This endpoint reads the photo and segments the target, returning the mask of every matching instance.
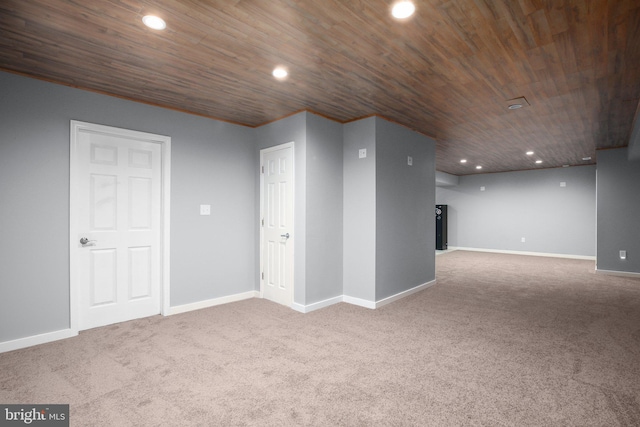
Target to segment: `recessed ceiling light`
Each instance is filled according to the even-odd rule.
[[[166,24],[164,20],[162,18],[152,15],[147,15],[142,18],[143,23],[148,27],[157,30],[162,30],[166,28]]]
[[[532,151],[527,151],[526,154],[527,155],[531,156],[532,155],[535,153]]]
[[[460,163],[467,163],[467,160],[466,159],[462,159],[461,158]]]
[[[523,105],[521,104],[512,104],[508,106],[508,109],[511,110],[519,109],[523,107]]]
[[[583,157],[582,159],[583,161],[587,161],[591,160],[591,157]]]
[[[571,166],[569,165],[562,165],[563,168],[567,168]]]
[[[288,74],[287,70],[283,67],[276,67],[273,71],[272,73],[275,78],[279,79],[283,79],[287,77],[289,75]]]
[[[393,5],[392,10],[392,14],[395,18],[400,19],[405,19],[411,16],[415,11],[415,5],[410,1],[399,1]]]
[[[477,167],[476,165],[476,169],[480,170],[481,168],[482,170],[482,166],[478,165]]]
[[[540,160],[536,160],[535,162],[536,164],[540,164],[544,161]]]

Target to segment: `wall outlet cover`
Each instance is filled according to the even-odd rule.
[[[410,156],[408,156],[407,160],[407,164],[410,166],[414,165],[413,164],[413,158]]]
[[[200,215],[210,215],[211,213],[211,205],[200,205]]]
[[[367,150],[365,149],[359,149],[359,158],[366,158],[367,154]]]

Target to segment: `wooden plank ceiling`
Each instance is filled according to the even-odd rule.
[[[437,139],[437,170],[459,175],[477,173],[475,165],[483,165],[482,173],[595,163],[596,149],[627,146],[640,95],[640,0],[416,0],[416,14],[402,23],[389,15],[391,1],[378,0],[3,0],[0,4],[0,69],[245,125],[255,127],[305,109],[344,122],[376,114]],[[166,31],[148,30],[140,20],[145,14],[157,14],[167,21]],[[284,65],[291,73],[285,81],[276,81],[270,73],[276,65]],[[516,110],[507,109],[509,99],[525,97],[530,106]]]

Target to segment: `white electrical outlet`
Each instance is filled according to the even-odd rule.
[[[359,149],[359,157],[360,159],[365,158],[366,158],[367,154],[367,150],[365,149]]]
[[[209,205],[200,205],[200,215],[210,215],[211,213],[211,206]]]
[[[485,187],[483,186],[481,186],[480,189],[480,191],[485,191]]]
[[[408,156],[407,160],[407,164],[410,166],[414,165],[413,164],[413,160],[411,156]]]
[[[620,250],[619,252],[619,256],[621,260],[626,260],[627,255],[627,251],[625,250]]]
[[[522,237],[521,240],[522,243],[525,243],[525,237]]]
[[[566,187],[566,182],[560,182],[560,187]]]

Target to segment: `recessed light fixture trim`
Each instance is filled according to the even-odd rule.
[[[151,15],[147,15],[142,18],[143,23],[148,27],[157,30],[162,30],[166,28],[166,22],[161,18],[157,16]]]
[[[477,167],[476,165],[476,169],[480,170],[481,168],[482,170],[482,166],[478,165]]]
[[[511,110],[519,109],[523,107],[523,105],[521,104],[512,104],[508,106],[508,109]]]
[[[411,16],[415,11],[415,5],[410,1],[399,1],[393,5],[392,10],[392,14],[395,18],[400,19],[405,19]]]
[[[583,161],[587,161],[591,160],[591,157],[583,157],[582,159]]]
[[[534,151],[528,151],[527,150],[526,155],[530,156],[534,154]]]
[[[273,70],[272,74],[275,78],[279,79],[283,79],[287,77],[288,75],[288,71],[283,67],[277,67]]]
[[[544,162],[541,160],[536,160],[535,162],[536,164],[540,164]]]
[[[462,159],[461,158],[460,163],[467,163],[467,159]]]

